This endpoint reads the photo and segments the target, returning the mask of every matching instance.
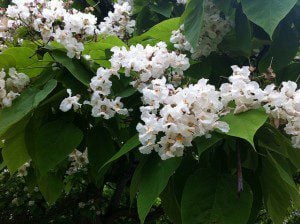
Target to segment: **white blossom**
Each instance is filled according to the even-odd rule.
[[[7,28],[15,29],[21,26],[26,26],[40,33],[42,40],[46,43],[50,42],[54,40],[63,45],[67,50],[67,55],[72,58],[73,57],[79,58],[81,53],[84,49],[83,45],[83,41],[89,36],[97,34],[98,30],[96,26],[97,18],[93,15],[89,13],[84,13],[77,10],[68,8],[68,4],[61,0],[12,0],[13,5],[9,5],[6,11],[6,15],[9,20],[7,22]]]
[[[103,117],[104,119],[108,119],[112,117],[116,114],[127,115],[128,111],[124,106],[119,96],[114,99],[110,97],[112,83],[109,79],[114,75],[119,75],[112,69],[105,69],[101,67],[97,71],[96,76],[91,79],[90,88],[92,91],[92,95],[90,101],[86,101],[85,104],[88,104],[92,106],[92,116],[97,117]]]
[[[29,83],[30,81],[29,77],[23,73],[18,73],[15,68],[9,68],[8,74],[7,75],[3,68],[0,72],[0,108],[9,107],[11,106],[14,99],[16,99]]]
[[[78,110],[81,106],[82,105],[78,102],[80,99],[80,95],[72,96],[72,92],[71,89],[67,89],[67,94],[68,92],[69,97],[65,98],[61,103],[60,106],[60,110],[64,112],[66,112],[72,109],[72,107],[75,111]]]
[[[145,47],[139,44],[135,46],[131,45],[128,51],[125,47],[114,47],[110,50],[114,53],[113,54],[110,60],[113,71],[117,71],[124,67],[125,71],[125,75],[134,77],[131,84],[135,87],[141,92],[146,86],[150,84],[152,80],[166,76],[169,82],[175,85],[179,84],[183,76],[183,72],[188,69],[190,65],[187,57],[183,54],[178,54],[175,52],[170,52],[168,51],[166,43],[160,42],[153,46],[148,45]]]
[[[172,85],[166,83],[166,77],[161,78],[153,80],[150,85],[142,90],[143,96],[143,101],[145,105],[140,108],[142,114],[140,119],[144,122],[137,125],[137,130],[139,133],[139,138],[142,145],[140,148],[141,153],[147,154],[156,150],[162,159],[167,159],[176,156],[182,156],[184,148],[191,145],[192,140],[199,136],[203,136],[210,137],[210,132],[217,129],[227,133],[229,129],[229,125],[219,120],[220,115],[225,107],[220,99],[220,92],[217,91],[214,86],[207,84],[208,80],[204,79],[200,79],[197,84],[189,86],[185,88],[176,88]],[[162,133],[162,137],[158,139],[159,133]]]
[[[223,103],[227,104],[231,101],[235,101],[235,108],[234,113],[239,113],[244,112],[250,109],[256,109],[260,107],[262,102],[265,97],[265,92],[260,88],[258,83],[250,80],[250,71],[248,65],[241,68],[235,65],[231,67],[233,71],[233,75],[229,77],[230,83],[226,83],[221,85],[220,90]]]
[[[136,22],[130,18],[132,9],[131,5],[127,2],[119,3],[115,3],[114,6],[114,10],[113,12],[109,12],[107,17],[105,17],[103,22],[101,22],[99,26],[100,34],[103,34],[104,36],[109,35],[115,35],[122,39],[127,38],[134,32],[134,29]]]

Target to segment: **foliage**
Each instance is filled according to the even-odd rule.
[[[223,0],[189,0],[186,5],[174,0],[132,0],[132,12],[126,6],[118,24],[122,29],[105,33],[105,27],[94,32],[81,34],[72,32],[67,37],[84,47],[70,58],[70,44],[51,37],[47,42],[34,26],[23,25],[13,32],[11,28],[0,34],[0,69],[9,74],[9,68],[13,67],[30,78],[30,84],[18,92],[11,106],[0,108],[1,169],[0,204],[0,223],[33,223],[37,222],[74,223],[76,219],[86,223],[170,223],[181,224],[212,223],[233,224],[272,223],[299,223],[300,196],[299,189],[300,154],[299,145],[299,123],[300,111],[299,102],[293,98],[294,116],[282,117],[285,108],[254,99],[247,108],[241,106],[241,99],[232,97],[226,103],[221,91],[225,84],[235,86],[230,66],[235,65],[234,73],[244,74],[250,72],[245,66],[250,66],[251,74],[245,82],[266,93],[269,84],[274,83],[274,92],[283,92],[286,84],[280,82],[291,80],[296,86],[292,94],[298,94],[300,68],[299,53],[300,31],[300,2],[296,0]],[[100,22],[107,16],[109,10],[115,10],[111,1],[74,1],[69,7],[83,10],[88,7]],[[175,108],[171,102],[180,103],[182,91],[187,91],[193,106],[197,104],[199,108],[179,110],[183,117],[164,116],[164,108]],[[220,40],[213,40],[220,32],[210,27],[207,17],[211,15],[205,11],[211,3],[219,13],[214,17],[228,25]],[[187,114],[191,117],[205,120],[201,126],[188,125],[182,130],[178,126],[171,138],[166,130]],[[158,55],[156,62],[145,68],[134,60],[151,60]],[[58,30],[68,22],[66,18],[60,18],[66,22],[55,20],[52,28]],[[166,126],[159,126],[160,119],[166,118],[168,122]],[[195,52],[199,49],[210,52],[206,55],[201,52],[194,58]],[[148,126],[158,128],[154,138],[148,134],[154,132]],[[104,26],[117,24],[107,19]],[[4,8],[12,2],[0,1]],[[272,113],[274,108],[278,109],[278,118]],[[184,38],[179,44],[173,40],[180,37]],[[175,142],[162,142],[168,137]],[[257,96],[249,90],[249,98]],[[160,97],[154,98],[159,91],[163,92]],[[203,126],[203,133],[195,133]],[[295,130],[289,126],[298,124]],[[189,135],[191,144],[186,143]],[[268,221],[260,220],[263,215]]]

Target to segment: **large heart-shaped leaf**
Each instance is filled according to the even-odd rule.
[[[250,20],[261,27],[272,37],[273,33],[275,29],[279,23],[289,12],[297,2],[297,0],[241,0],[242,5],[245,13]]]
[[[159,196],[166,186],[170,177],[178,167],[180,165],[181,159],[179,158],[175,158],[169,159],[165,161],[161,160],[162,159],[155,155],[150,157],[147,161],[143,167],[142,172],[143,175],[140,178],[140,182],[138,195],[137,200],[138,213],[142,224],[144,222],[146,217],[155,201],[155,199]]]
[[[244,191],[239,195],[237,194],[236,177],[226,174],[221,174],[209,169],[199,169],[187,179],[183,194],[181,203],[182,215],[182,224],[211,224],[215,223],[224,224],[231,224],[235,223],[242,224],[246,224],[250,215],[252,204],[252,193],[250,188],[247,183],[244,183]]]
[[[52,169],[62,161],[79,145],[83,137],[83,132],[74,125],[65,121],[61,120],[57,120],[52,122],[47,123],[40,128],[36,137],[34,145],[33,154],[33,159],[41,175],[42,176]]]
[[[246,112],[238,114],[234,115],[236,114],[231,113],[221,118],[221,120],[229,124],[230,129],[228,133],[226,133],[227,135],[241,138],[247,140],[254,148],[254,144],[253,140],[254,136],[257,131],[265,122],[268,116],[264,111],[259,109],[254,109],[256,110],[250,110]]]

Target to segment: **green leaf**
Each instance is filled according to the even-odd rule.
[[[122,156],[126,154],[133,149],[140,145],[139,138],[138,139],[138,134],[136,134],[127,141],[116,154],[109,159],[99,170],[98,172],[102,171],[107,165],[116,160]]]
[[[62,120],[58,120],[51,122],[47,123],[41,127],[36,137],[35,145],[34,150],[34,157],[33,159],[41,175],[45,174],[52,169],[62,161],[79,145],[83,138],[83,134],[80,129],[79,129],[71,123],[68,123]]]
[[[286,188],[290,195],[291,200],[294,201],[295,206],[298,208],[300,207],[300,192],[293,179],[293,173],[291,173],[289,169],[286,165],[285,160],[282,160],[282,158],[276,159],[274,159],[279,157],[273,157],[271,153],[268,152],[268,156],[269,160],[273,165],[276,169],[277,172],[279,176],[286,186]]]
[[[2,53],[1,55],[0,53],[0,71],[1,71],[3,67],[6,70],[10,69],[8,68],[16,67],[16,61],[14,57],[8,54],[6,54]]]
[[[44,65],[45,67],[48,63],[38,59],[37,55],[34,49],[26,47],[11,47],[13,48],[9,48],[3,52],[5,55],[9,55],[15,59],[16,64],[16,68],[19,72],[23,72],[24,73],[30,77],[34,77],[38,75],[42,72],[43,68]]]
[[[284,81],[292,81],[296,82],[297,79],[299,75],[300,67],[300,63],[298,62],[296,63],[292,63],[287,66],[278,72],[277,73],[276,80],[278,77],[278,83],[280,83]]]
[[[43,89],[39,89],[35,87],[29,88],[25,90],[24,91],[13,103],[11,107],[5,108],[4,109],[0,111],[0,136],[4,134],[11,126],[18,122],[27,115],[35,108],[37,107],[39,103],[47,97],[53,90],[56,87],[57,83],[55,80],[51,80],[46,83],[46,84]]]
[[[235,20],[235,24],[236,42],[237,48],[245,54],[245,56],[250,57],[251,53],[252,44],[251,42],[251,38],[252,34],[251,33],[251,29],[250,24],[246,16],[242,11],[243,10],[237,10],[236,13]]]
[[[231,15],[231,14],[234,10],[234,9],[233,5],[234,7],[235,0],[213,0],[213,1],[219,9],[227,15]]]
[[[146,159],[142,159],[139,163],[135,170],[135,171],[131,180],[130,189],[130,201],[131,205],[133,204],[135,197],[138,191],[142,174],[143,168],[144,165],[147,160]]]
[[[109,133],[105,128],[101,127],[96,127],[92,129],[88,135],[87,140],[88,154],[89,166],[93,176],[96,181],[99,178],[98,171],[104,164],[107,161],[115,154],[115,148],[114,143]]]
[[[299,170],[300,170],[300,151],[292,146],[290,139],[281,134],[279,130],[278,130],[274,127],[270,125],[265,125],[258,133],[258,146],[279,154],[285,157],[290,160],[293,165]],[[267,138],[264,136],[268,136]]]
[[[216,132],[212,133],[212,138],[207,138],[203,136],[201,137],[197,137],[194,141],[198,151],[198,154],[199,156],[205,151],[216,144],[217,143],[223,139],[224,139],[224,135],[220,134]]]
[[[38,181],[38,185],[41,192],[48,204],[53,205],[60,196],[63,190],[63,183],[62,179],[58,176],[52,173],[51,173],[41,177]]]
[[[270,158],[270,153],[269,155],[262,157],[262,172],[260,178],[263,194],[264,200],[264,204],[274,224],[282,224],[287,214],[288,209],[291,205],[291,201],[289,189],[287,184],[281,177],[280,173],[278,173],[282,171],[282,168],[279,168],[274,162],[274,160]],[[281,169],[281,171],[277,170]]]
[[[182,208],[182,224],[211,224],[215,223],[224,224],[232,224],[234,223],[243,224],[247,223],[251,211],[252,201],[252,193],[250,188],[247,183],[244,182],[244,191],[238,196],[236,189],[236,178],[230,175],[217,173],[216,171],[208,169],[198,169],[195,173],[188,178],[183,194],[181,206]]]
[[[167,215],[171,220],[174,224],[181,224],[181,213],[180,200],[179,202],[176,196],[176,194],[175,188],[176,188],[173,178],[170,178],[169,182],[167,186],[161,195],[162,203],[164,210]]]
[[[165,20],[160,23],[154,26],[145,33],[139,36],[134,37],[129,40],[129,44],[132,45],[140,43],[148,39],[153,39],[158,40],[155,42],[163,41],[167,43],[170,43],[170,38],[173,30],[175,30],[179,28],[179,22],[180,18],[174,18],[166,20]]]
[[[196,48],[200,35],[202,27],[204,10],[204,0],[190,0],[187,4],[184,12],[181,18],[181,22],[184,23],[185,35],[187,39],[194,48]]]
[[[172,3],[165,0],[162,1],[155,5],[156,4],[151,4],[149,7],[151,10],[164,16],[168,18],[169,18],[173,10],[173,5]]]
[[[97,42],[91,42],[85,43],[84,48],[83,54],[89,54],[90,51],[95,50],[100,50],[104,52],[105,50],[109,50],[113,47],[117,46],[119,47],[123,47],[121,46],[127,47],[127,45],[120,39],[116,36],[99,36]]]
[[[274,31],[277,26],[282,19],[288,14],[295,4],[296,4],[297,0],[241,0],[242,5],[245,13],[250,20],[261,27],[272,37]]]
[[[142,174],[140,181],[139,191],[137,199],[137,204],[138,212],[141,223],[144,223],[145,219],[156,199],[161,193],[167,185],[169,179],[178,167],[180,165],[181,159],[179,158],[174,158],[166,160],[161,160],[161,158],[155,155],[149,158],[143,167]]]
[[[12,174],[18,170],[22,165],[30,160],[30,158],[28,154],[25,142],[25,137],[24,132],[21,132],[9,139],[6,139],[5,143],[4,148],[2,152],[3,159],[9,170]]]
[[[79,60],[69,58],[63,51],[59,51],[57,50],[52,52],[52,55],[56,61],[66,67],[69,72],[78,80],[86,86],[90,86],[89,85],[91,79],[94,75],[83,66]]]
[[[264,124],[268,117],[268,116],[263,110],[259,109],[254,109],[235,115],[231,113],[221,118],[221,120],[229,124],[230,129],[228,133],[224,133],[230,136],[238,137],[247,140],[254,148],[254,144],[253,139],[255,134],[260,127]]]
[[[299,48],[299,36],[296,29],[284,24],[280,26],[279,33],[275,37],[266,55],[260,60],[259,65],[259,70],[262,72],[266,71],[267,68],[271,65],[271,66],[276,72],[283,68],[287,65],[293,60],[296,55]]]
[[[248,220],[247,224],[252,224],[256,222],[257,218],[263,207],[263,202],[261,186],[260,182],[259,177],[256,173],[250,170],[244,169],[243,172],[243,177],[246,182],[250,185],[253,195],[253,200],[251,212],[250,216]]]

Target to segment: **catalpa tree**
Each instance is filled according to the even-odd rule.
[[[161,208],[172,222],[178,224],[218,223],[227,224],[252,224],[263,206],[275,224],[282,224],[290,207],[300,209],[300,193],[295,177],[300,168],[300,91],[298,87],[300,78],[299,42],[300,26],[300,2],[296,0],[141,0],[111,2],[106,1],[14,0],[2,1],[0,35],[0,129],[2,161],[2,168],[7,167],[11,175],[17,174],[22,177],[28,186],[38,186],[45,200],[52,206],[70,187],[69,177],[85,166],[88,174],[87,183],[95,187],[101,196],[104,186],[111,182],[115,186],[109,207],[98,213],[100,222],[107,223],[121,208],[123,212],[118,217],[131,218],[133,223],[147,223],[147,215]],[[127,198],[126,204],[120,203],[121,197]],[[153,206],[159,199],[159,206]]]

